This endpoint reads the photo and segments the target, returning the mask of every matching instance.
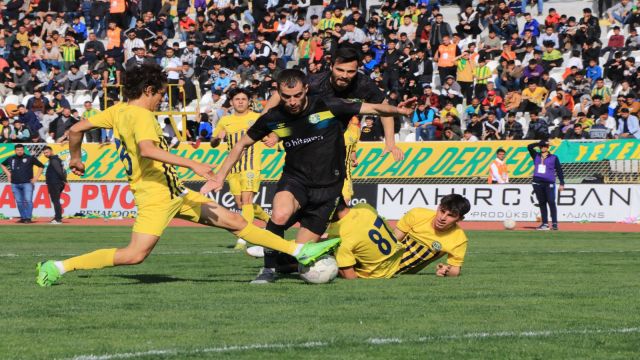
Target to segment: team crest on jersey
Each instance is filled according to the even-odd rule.
[[[309,122],[312,124],[316,124],[320,122],[321,120],[320,115],[316,113],[309,116]]]
[[[251,126],[255,124],[255,121],[254,120],[250,120],[248,123],[249,126]]]
[[[253,172],[246,172],[245,175],[247,178],[248,179],[252,179],[256,176],[255,175]]]
[[[441,243],[437,241],[434,241],[431,246],[435,253],[441,251],[442,247]]]

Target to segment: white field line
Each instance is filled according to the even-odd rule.
[[[456,335],[428,336],[404,339],[395,337],[391,338],[371,338],[359,343],[355,343],[352,345],[367,345],[382,346],[391,344],[412,343],[421,343],[454,340],[462,340],[469,339],[480,340],[493,338],[520,337],[524,338],[537,337],[548,337],[566,335],[587,335],[640,333],[640,326],[631,328],[605,329],[576,329],[529,331],[519,332],[515,331],[495,332],[475,332]],[[306,342],[304,343],[289,343],[255,344],[214,347],[188,350],[168,349],[157,349],[145,351],[95,355],[79,355],[66,360],[105,360],[132,359],[149,356],[183,356],[208,353],[237,352],[243,352],[255,350],[272,350],[302,348],[314,348],[327,347],[339,344],[331,342]]]
[[[626,253],[636,253],[640,252],[640,249],[633,249],[629,250],[558,250],[536,251],[501,251],[493,252],[483,251],[475,252],[471,251],[467,253],[471,255],[482,254],[498,255],[513,254],[603,254]],[[154,255],[168,256],[185,255],[210,255],[233,254],[240,254],[241,252],[229,250],[214,251],[209,251],[192,252],[186,251],[170,251],[166,252],[160,251],[151,253]],[[81,255],[79,253],[67,253],[47,254],[43,253],[31,254],[0,253],[0,258],[34,257],[64,257]]]

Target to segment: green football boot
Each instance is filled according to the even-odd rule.
[[[61,277],[60,271],[58,269],[55,265],[54,261],[50,260],[49,261],[43,262],[38,263],[36,268],[37,274],[36,283],[43,287],[47,287],[52,285],[56,283]]]
[[[341,239],[339,238],[335,238],[315,243],[308,243],[304,244],[300,252],[296,257],[297,261],[301,264],[305,266],[310,264],[316,261],[317,259],[335,249],[340,245]]]

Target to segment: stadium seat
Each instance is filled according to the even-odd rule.
[[[26,106],[29,100],[34,97],[34,96],[30,94],[28,95],[27,95],[22,99],[21,104],[25,106]]]
[[[2,105],[5,107],[10,104],[14,104],[16,105],[21,104],[21,100],[22,98],[20,95],[10,94],[8,95],[7,95]]]
[[[73,104],[74,105],[79,107],[83,107],[85,101],[91,101],[91,96],[85,91],[78,91],[74,97]]]
[[[549,71],[549,76],[554,79],[558,84],[562,83],[564,79],[562,77],[563,73],[564,75],[565,69],[562,67],[555,67]]]
[[[207,91],[201,98],[200,103],[201,107],[206,106],[204,105],[209,105],[213,103],[212,95],[211,91]]]

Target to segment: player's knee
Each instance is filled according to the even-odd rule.
[[[277,211],[275,208],[274,210],[271,217],[271,221],[276,224],[279,225],[285,225],[290,218],[292,214],[291,214],[287,212]]]
[[[241,230],[247,226],[247,222],[240,214],[236,213],[230,213],[232,214],[225,219],[224,218],[225,223],[222,227],[229,229],[233,231],[237,231]]]

